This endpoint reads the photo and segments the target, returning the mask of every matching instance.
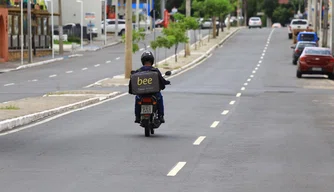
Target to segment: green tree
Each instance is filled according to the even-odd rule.
[[[133,43],[132,41],[133,47],[133,51],[132,49],[133,53],[134,53],[140,50],[139,47],[139,45],[140,41],[145,40],[146,34],[144,29],[142,28],[141,27],[138,31],[134,30],[132,31],[132,35]],[[125,34],[123,34],[122,38],[122,42],[125,43]],[[145,47],[146,49],[146,45],[144,42]]]
[[[289,9],[283,6],[280,6],[276,8],[273,14],[272,21],[274,22],[278,22],[282,24],[283,25],[284,25],[289,22],[289,20],[292,16],[293,18],[293,8],[291,8]]]
[[[166,48],[165,51],[165,60],[167,57],[167,49],[169,49],[173,47],[175,41],[175,37],[173,36],[158,36],[156,40],[155,41],[151,41],[151,47],[154,51],[155,50],[158,48]]]
[[[279,3],[278,5],[278,0],[264,0],[263,3],[263,7],[262,5],[264,12],[270,20],[272,19],[273,15],[273,14],[275,10],[278,7]]]
[[[185,26],[184,22],[171,22],[168,27],[163,29],[162,32],[163,36],[168,41],[167,45],[171,47],[174,46],[175,46],[175,62],[177,62],[177,53],[178,47],[180,43],[186,43],[188,42],[188,38],[185,34],[186,30],[186,26]],[[160,45],[164,47],[166,47],[166,45],[165,43],[157,42],[154,41],[150,44],[156,46],[156,45]]]

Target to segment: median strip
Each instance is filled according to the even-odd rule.
[[[76,90],[72,91],[66,91],[49,93],[43,96],[38,97],[34,97],[0,103],[0,132],[8,131],[16,128],[22,126],[37,122],[44,119],[69,111],[91,105],[116,96],[120,94],[120,92],[116,92],[88,90]]]

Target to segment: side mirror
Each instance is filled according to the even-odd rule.
[[[318,36],[317,40],[319,41],[320,39]]]
[[[135,73],[137,71],[133,70],[131,71],[131,75]]]
[[[291,49],[295,49],[295,46],[291,46]]]
[[[166,76],[170,76],[171,75],[171,71],[166,71],[165,74]]]

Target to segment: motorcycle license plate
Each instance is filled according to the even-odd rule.
[[[153,105],[141,105],[141,114],[149,114],[153,113]]]

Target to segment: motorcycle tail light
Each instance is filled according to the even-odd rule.
[[[142,101],[143,102],[147,103],[152,102],[152,99],[150,98],[143,98]]]

